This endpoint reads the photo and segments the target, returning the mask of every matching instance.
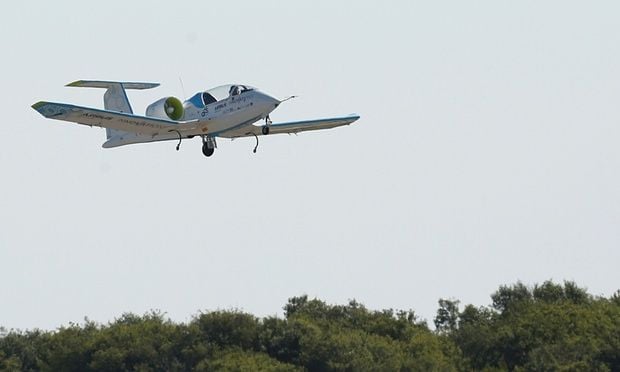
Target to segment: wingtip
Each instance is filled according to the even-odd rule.
[[[47,102],[45,101],[39,101],[30,106],[35,110],[38,111],[40,111],[40,108],[47,104]]]

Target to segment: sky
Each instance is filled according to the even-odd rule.
[[[3,47],[0,98],[4,106],[0,135],[0,327],[23,329],[51,329],[87,318],[105,323],[128,311],[140,314],[157,308],[176,321],[188,321],[201,310],[238,309],[260,316],[280,315],[288,298],[305,294],[338,305],[354,298],[371,309],[412,309],[431,324],[440,297],[458,299],[464,304],[489,305],[491,294],[502,284],[572,280],[596,295],[609,296],[620,288],[620,146],[620,4],[616,1],[296,1],[107,1],[66,1],[8,2],[0,14],[0,43]],[[159,89],[128,92],[134,111],[141,114],[149,103],[169,95],[184,98],[215,86],[235,82],[251,85],[279,98],[300,95],[271,113],[275,122],[358,113],[362,118],[351,126],[291,136],[277,135],[262,138],[258,152],[253,155],[254,139],[220,140],[214,157],[204,158],[199,139],[184,141],[179,152],[174,141],[103,149],[105,130],[45,119],[29,107],[40,99],[103,108],[102,90],[63,87],[77,79],[161,82]]]

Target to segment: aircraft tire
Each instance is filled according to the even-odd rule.
[[[267,126],[263,126],[261,130],[263,135],[268,135],[270,131],[270,128]]]
[[[216,149],[208,147],[206,143],[202,145],[202,151],[204,155],[204,156],[208,157],[212,156],[215,150]]]

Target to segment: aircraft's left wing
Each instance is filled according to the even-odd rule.
[[[269,134],[277,134],[286,133],[291,134],[305,131],[327,129],[350,124],[361,118],[357,115],[351,115],[349,116],[311,120],[300,121],[269,124]],[[249,125],[220,133],[219,136],[227,138],[247,137],[257,135],[263,135],[262,131],[263,125],[259,126],[251,124]]]
[[[167,134],[172,131],[178,131],[180,132],[197,129],[198,120],[184,121],[179,122],[124,113],[84,107],[67,104],[41,101],[34,104],[31,107],[47,118],[67,121],[90,126],[95,126],[128,132],[138,134],[155,136],[159,134]]]

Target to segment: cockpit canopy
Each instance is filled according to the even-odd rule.
[[[220,101],[232,96],[237,96],[249,91],[255,90],[256,89],[248,85],[232,84],[227,84],[229,85],[224,85],[213,88],[201,93],[197,93],[188,100],[190,102],[196,107],[200,108],[212,103]]]

